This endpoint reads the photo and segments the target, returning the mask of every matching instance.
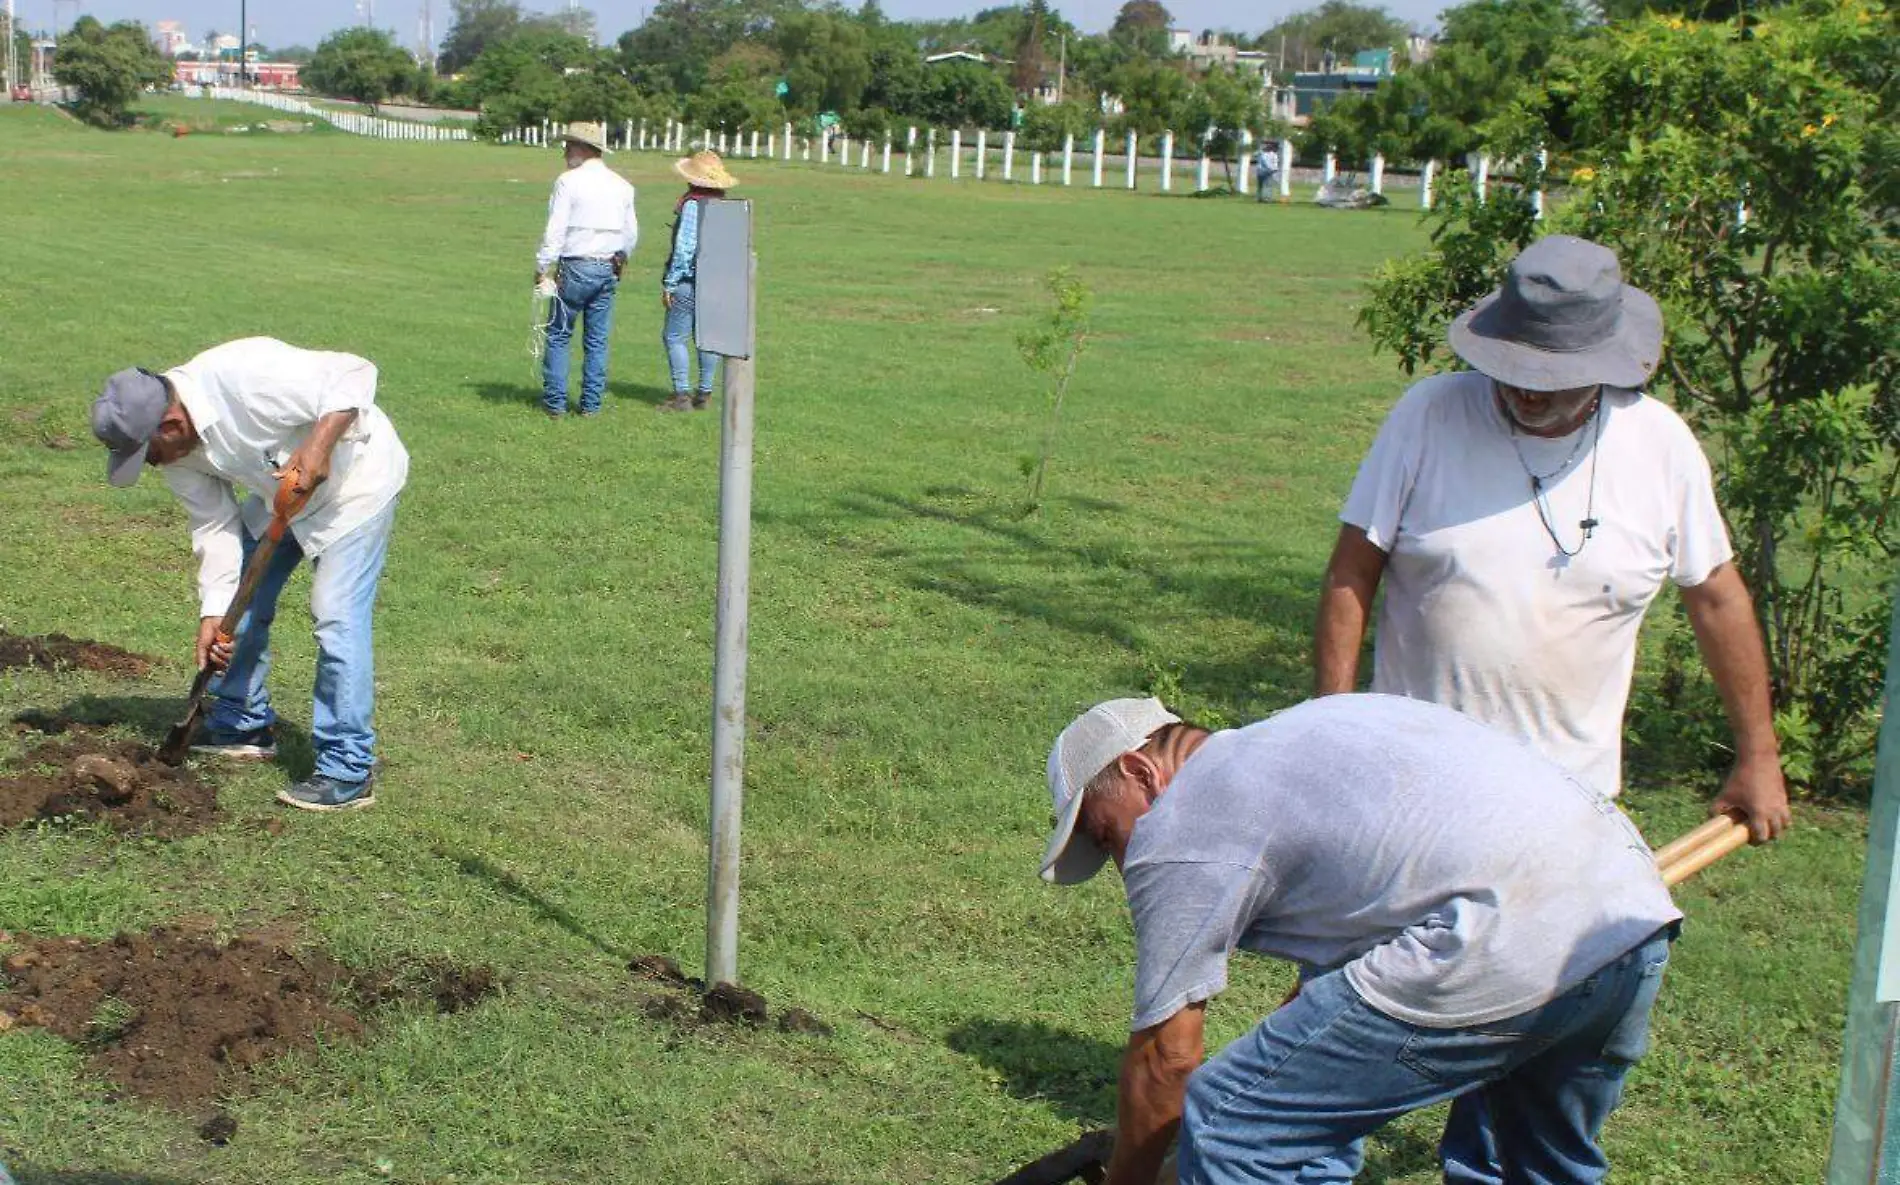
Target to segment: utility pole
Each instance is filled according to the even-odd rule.
[[[1066,77],[1066,30],[1060,34],[1059,66],[1056,101],[1061,104],[1064,100]]]
[[[247,74],[246,63],[246,58],[248,39],[248,32],[246,0],[240,0],[240,13],[238,57],[238,85],[240,89],[244,88]]]
[[[14,0],[6,0],[6,40],[4,66],[5,74],[5,101],[11,101],[18,74],[17,49],[18,41]]]

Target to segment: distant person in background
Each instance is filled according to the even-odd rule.
[[[584,364],[578,414],[589,417],[599,413],[605,386],[612,311],[619,277],[638,240],[634,187],[604,164],[606,132],[600,123],[574,123],[560,138],[565,144],[566,171],[557,179],[550,199],[548,219],[536,260],[536,292],[552,298],[543,363],[543,411],[557,420],[566,415],[571,341],[576,319],[583,319]]]
[[[695,294],[702,206],[706,201],[720,198],[737,183],[716,153],[704,149],[676,162],[675,169],[689,186],[677,203],[669,256],[663,279],[662,301],[666,311],[662,339],[666,350],[673,394],[669,400],[659,405],[659,411],[674,412],[705,409],[710,401],[718,357],[702,349],[697,350],[698,371],[696,388],[690,382],[687,339],[694,336]]]
[[[1259,144],[1254,155],[1253,163],[1256,175],[1257,194],[1256,201],[1262,203],[1268,202],[1279,170],[1278,150],[1263,138]]]

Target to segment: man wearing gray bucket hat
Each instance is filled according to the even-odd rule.
[[[1599,794],[1519,741],[1446,707],[1397,696],[1342,695],[1316,699],[1244,728],[1212,733],[1184,722],[1154,699],[1108,700],[1082,713],[1057,737],[1046,766],[1055,822],[1041,865],[1045,880],[1078,884],[1112,860],[1119,870],[1135,932],[1134,1008],[1121,1071],[1110,1185],[1150,1185],[1177,1131],[1181,1185],[1269,1185],[1350,1180],[1359,1141],[1388,1122],[1420,1108],[1482,1091],[1501,1116],[1499,1147],[1519,1181],[1579,1185],[1602,1181],[1609,1166],[1596,1139],[1644,1045],[1679,917],[1641,834]],[[1290,960],[1302,967],[1302,991],[1203,1064],[1206,1005],[1228,987],[1228,961],[1238,950]]]
[[[1706,664],[1724,700],[1735,739],[1735,763],[1710,813],[1741,812],[1756,843],[1776,839],[1790,823],[1760,632],[1717,505],[1708,462],[1690,429],[1670,408],[1642,392],[1661,356],[1663,319],[1653,298],[1623,282],[1615,253],[1586,240],[1552,234],[1519,253],[1500,288],[1454,321],[1448,342],[1472,370],[1427,378],[1412,387],[1388,416],[1353,483],[1321,595],[1315,642],[1315,691],[1324,696],[1354,689],[1360,648],[1382,585],[1371,690],[1442,703],[1524,739],[1609,797],[1622,788],[1621,739],[1641,620],[1666,579],[1677,584]],[[1445,1178],[1460,1185],[1496,1182],[1495,1132],[1475,1096],[1454,1106]]]
[[[571,341],[577,321],[583,326],[583,366],[578,411],[584,418],[600,412],[606,383],[610,330],[618,281],[638,242],[634,187],[605,164],[606,130],[600,123],[574,123],[559,138],[564,147],[565,170],[552,188],[545,230],[536,256],[536,293],[552,297],[543,356],[543,410],[550,418],[561,419],[567,412]]]

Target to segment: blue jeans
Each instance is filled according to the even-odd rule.
[[[1276,172],[1263,170],[1257,173],[1257,202],[1268,202],[1269,194],[1276,181]]]
[[[375,734],[371,724],[374,698],[372,615],[378,581],[384,564],[395,511],[394,500],[378,514],[335,541],[312,562],[312,610],[318,651],[311,733],[317,774],[347,783],[359,783],[371,775]],[[282,589],[305,555],[293,536],[287,532],[275,551],[238,626],[230,665],[207,685],[212,702],[207,725],[216,733],[241,733],[272,725],[276,717],[265,685],[270,663],[269,637]],[[246,530],[242,542],[247,564],[258,543]]]
[[[662,338],[667,354],[672,390],[677,394],[689,393],[688,352],[687,340],[694,334],[695,285],[687,280],[674,289],[665,317]],[[713,387],[718,356],[703,350],[697,350],[698,374],[698,393],[710,393]]]
[[[1669,956],[1669,933],[1654,935],[1543,1006],[1501,1021],[1462,1029],[1433,1029],[1394,1020],[1365,1003],[1337,970],[1311,979],[1300,995],[1202,1066],[1189,1082],[1180,1145],[1180,1185],[1295,1185],[1350,1180],[1359,1163],[1356,1144],[1371,1132],[1409,1111],[1481,1091],[1491,1118],[1501,1179],[1515,1185],[1595,1185],[1609,1170],[1596,1136],[1621,1097],[1624,1076],[1647,1048],[1648,1021]]]
[[[583,321],[584,356],[579,411],[588,414],[599,410],[606,382],[609,338],[617,281],[609,261],[585,259],[562,259],[559,266],[558,295],[551,305],[543,364],[543,408],[559,414],[566,411],[570,360],[570,344],[577,318]]]

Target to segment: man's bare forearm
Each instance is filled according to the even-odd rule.
[[[1369,541],[1363,530],[1346,525],[1341,530],[1324,578],[1314,638],[1314,695],[1321,696],[1354,691],[1357,681],[1359,657],[1385,562],[1385,553]]]

